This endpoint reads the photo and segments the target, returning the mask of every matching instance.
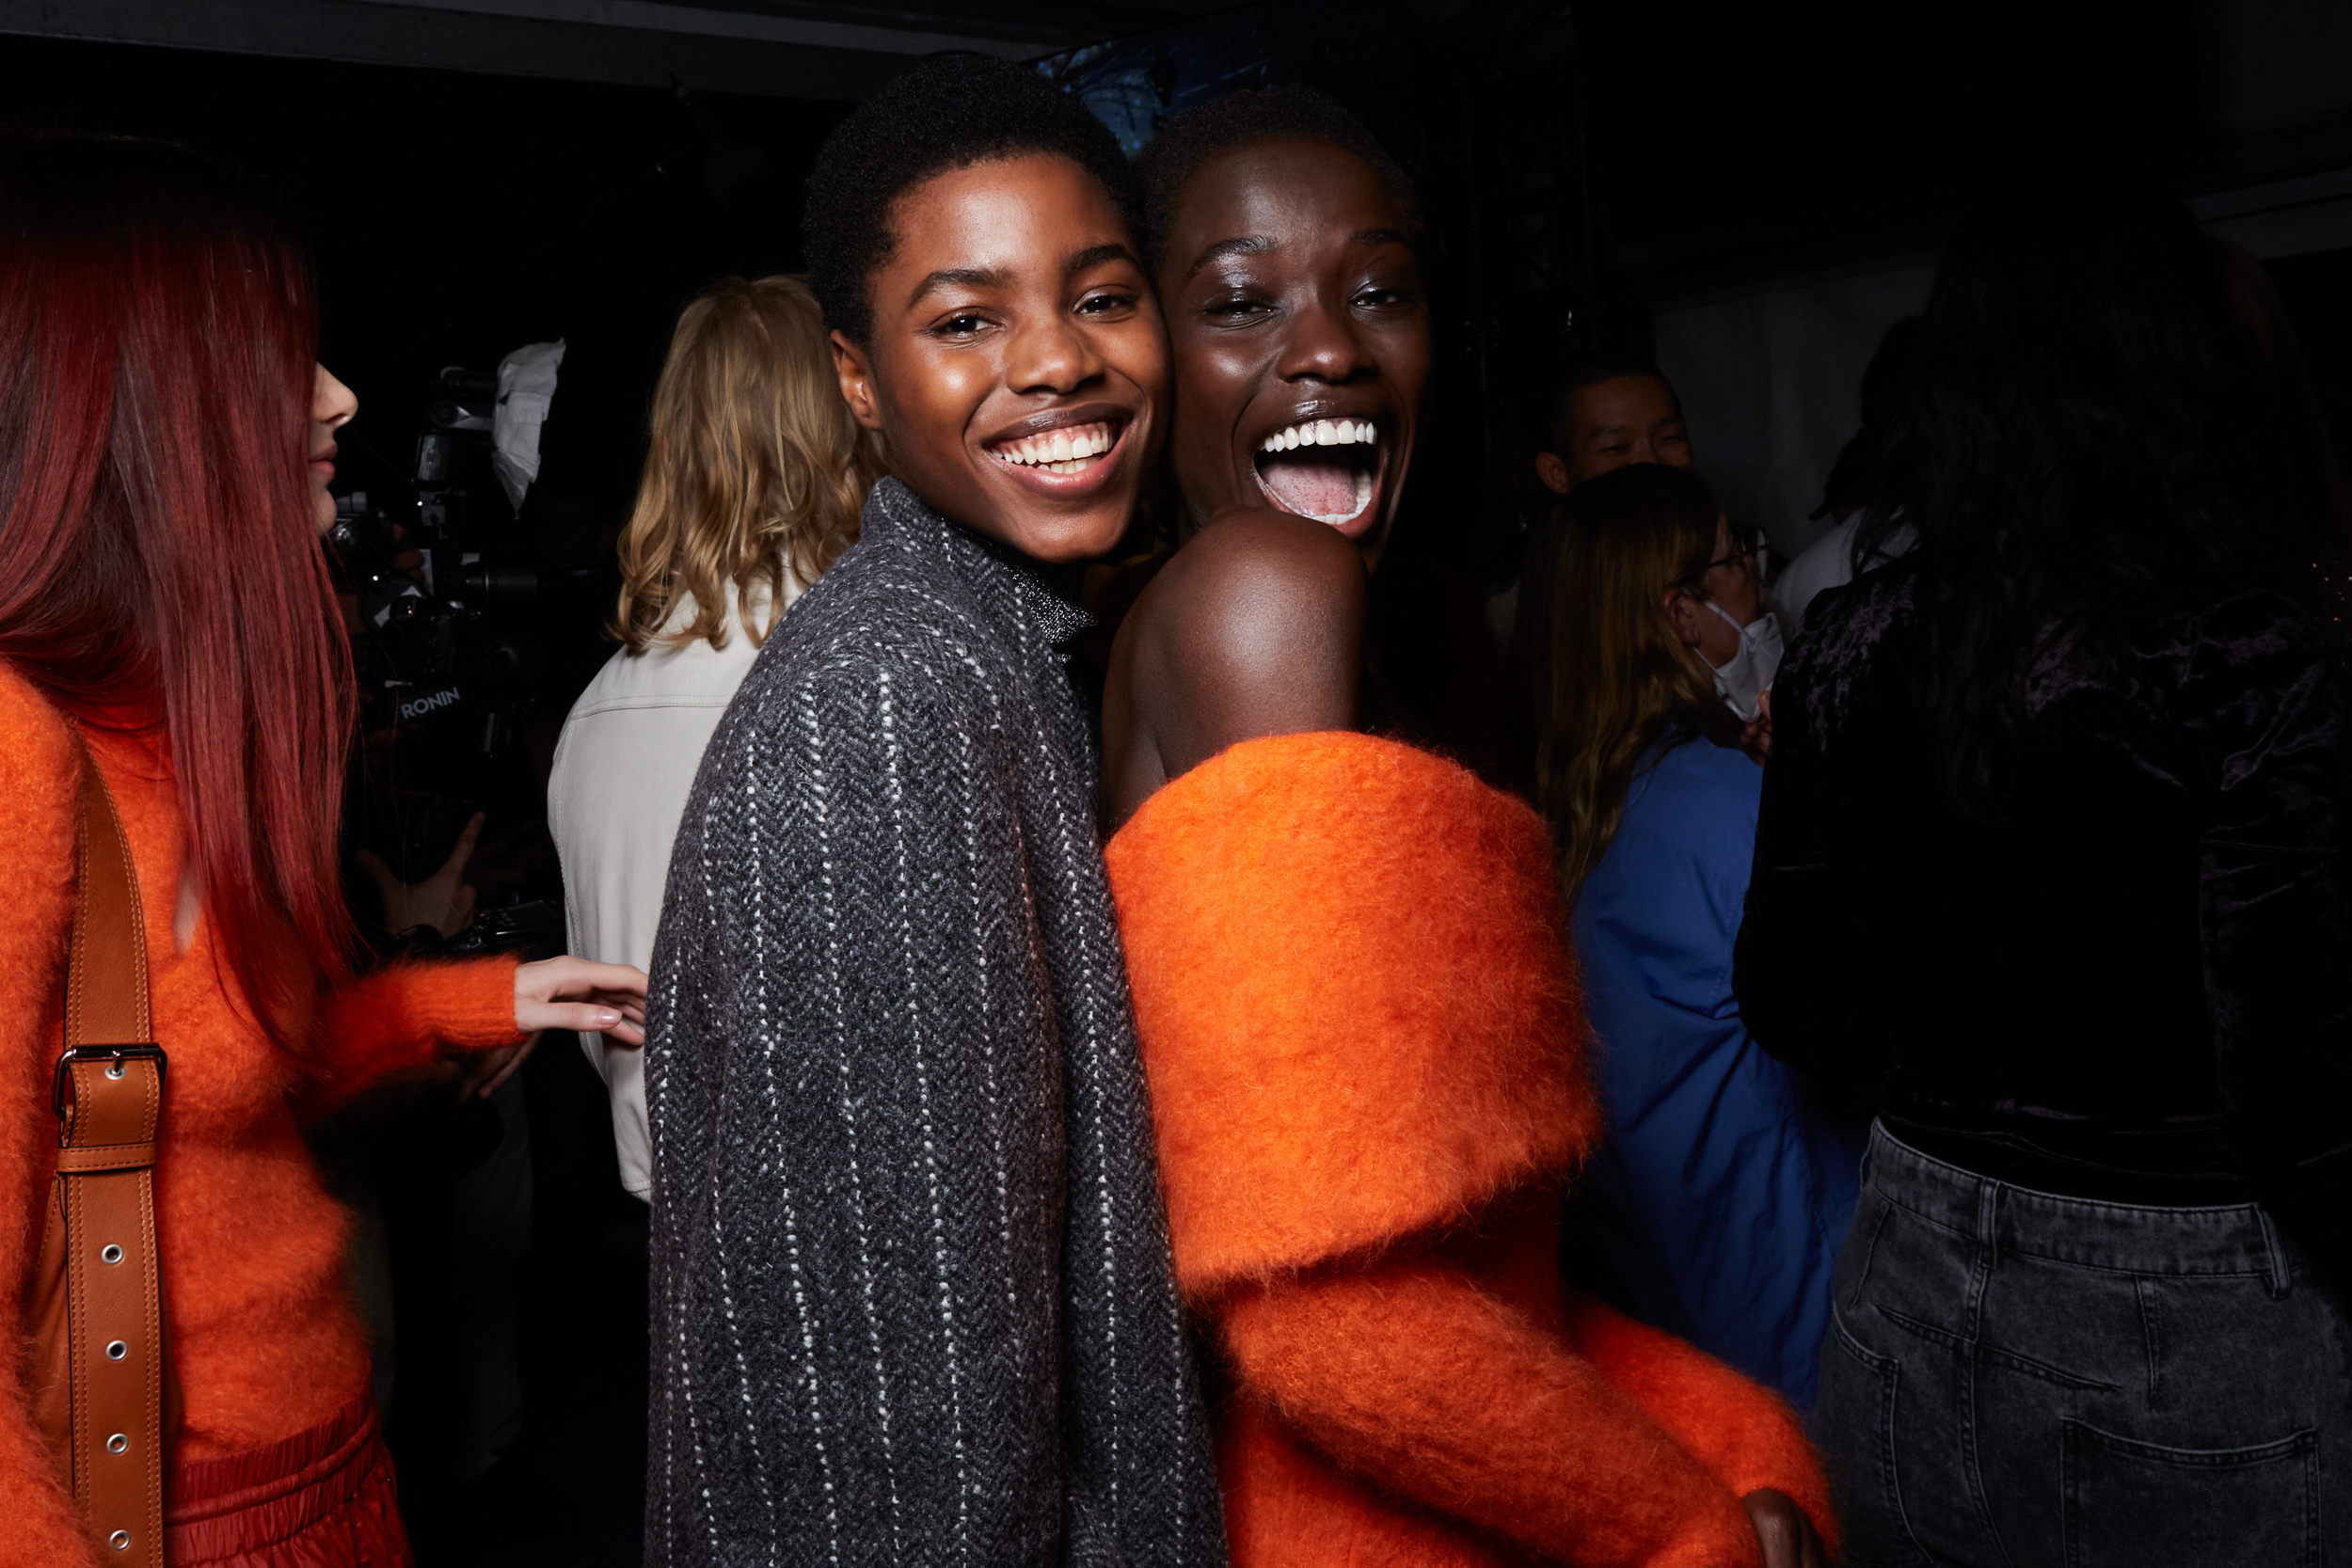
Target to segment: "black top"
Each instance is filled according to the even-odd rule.
[[[2054,642],[2029,691],[2027,726],[1990,822],[1972,821],[1946,802],[1931,760],[1931,731],[1912,699],[1920,636],[1911,560],[1820,597],[1774,687],[1774,731],[1734,982],[1744,1017],[1766,1051],[1818,1073],[1877,1086],[1889,1131],[1941,1159],[2017,1185],[2110,1201],[2165,1205],[2265,1202],[2338,1278],[2344,1196],[2352,1194],[2352,886],[2345,879],[2345,708],[2320,627],[2275,592],[2237,592],[2172,620],[2104,666],[2070,636]]]

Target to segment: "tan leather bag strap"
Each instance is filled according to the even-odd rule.
[[[146,936],[141,899],[127,838],[103,774],[77,729],[74,736],[82,766],[77,797],[76,894],[72,918],[64,1043],[69,1052],[83,1047],[152,1041]]]
[[[145,923],[128,842],[103,774],[76,730],[80,760],[75,890],[65,1015],[65,1052],[56,1071],[53,1103],[61,1123],[57,1173],[42,1254],[62,1265],[64,1307],[58,1386],[43,1391],[71,1400],[66,1421],[43,1420],[60,1470],[107,1560],[164,1568],[163,1507],[169,1436],[177,1413],[165,1322],[152,1172],[165,1087],[166,1056],[151,1039]]]

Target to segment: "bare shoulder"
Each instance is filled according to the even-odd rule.
[[[1355,545],[1324,524],[1267,509],[1223,513],[1177,552],[1139,598],[1119,633],[1104,709],[1110,815],[1119,821],[1152,789],[1244,738],[1353,727],[1366,592],[1365,571]]]
[[[1235,666],[1228,673],[1246,679],[1257,660],[1284,650],[1294,655],[1322,652],[1354,668],[1366,590],[1363,563],[1354,545],[1327,525],[1274,510],[1252,509],[1223,513],[1184,546],[1154,579],[1135,609],[1140,636],[1174,654]]]

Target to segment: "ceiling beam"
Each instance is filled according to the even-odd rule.
[[[0,33],[641,86],[680,84],[697,90],[841,101],[862,100],[917,55],[959,48],[1017,60],[1043,55],[1079,41],[1049,28],[966,25],[936,14],[879,12],[871,22],[844,20],[839,7],[816,16],[626,0],[0,0]]]

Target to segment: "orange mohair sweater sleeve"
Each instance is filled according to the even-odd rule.
[[[1757,1537],[1736,1494],[1594,1363],[1571,1354],[1444,1262],[1422,1253],[1370,1264],[1343,1262],[1281,1282],[1241,1288],[1223,1305],[1222,1341],[1247,1397],[1266,1402],[1286,1425],[1343,1466],[1424,1505],[1513,1540],[1550,1560],[1589,1568],[1743,1568],[1762,1562]]]
[[[1106,847],[1152,1105],[1180,1290],[1200,1305],[1237,1281],[1263,1278],[1461,1219],[1533,1175],[1569,1170],[1600,1133],[1601,1117],[1583,1067],[1584,1024],[1558,909],[1549,834],[1533,810],[1448,761],[1402,744],[1352,733],[1268,736],[1236,745],[1155,792]]]
[[[510,955],[450,962],[395,964],[356,979],[336,990],[323,1006],[301,1109],[305,1122],[326,1117],[390,1075],[433,1064],[444,1049],[476,1052],[516,1044],[523,1037],[515,1026],[515,973],[519,961]]]
[[[1682,1339],[1629,1319],[1597,1300],[1572,1300],[1567,1308],[1567,1337],[1580,1354],[1592,1361],[1610,1383],[1638,1402],[1648,1418],[1678,1441],[1740,1497],[1766,1487],[1785,1493],[1806,1513],[1835,1556],[1839,1543],[1826,1481],[1793,1413],[1776,1394],[1733,1370]]]
[[[1728,1564],[1756,1561],[1760,1550],[1739,1497],[1761,1485],[1786,1490],[1827,1532],[1821,1483],[1793,1418],[1770,1396],[1688,1347],[1571,1304],[1567,1330],[1552,1317],[1556,1278],[1513,1285],[1486,1278],[1443,1239],[1511,1223],[1502,1210],[1565,1181],[1600,1131],[1585,1064],[1585,1027],[1559,911],[1549,837],[1534,811],[1439,757],[1359,734],[1274,736],[1239,744],[1154,793],[1107,847],[1151,1091],[1179,1287],[1232,1364],[1233,1393],[1345,1471],[1549,1558],[1576,1563]]]

